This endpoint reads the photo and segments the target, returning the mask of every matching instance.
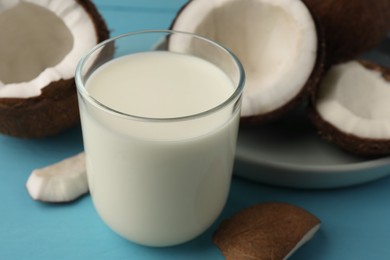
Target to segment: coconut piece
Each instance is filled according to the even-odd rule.
[[[296,250],[313,237],[320,227],[321,222],[318,218],[307,211],[303,209],[286,203],[272,202],[268,203],[264,203],[253,206],[233,215],[230,219],[223,221],[218,229],[213,236],[213,240],[225,256],[227,260],[254,259],[286,259],[292,255]]]
[[[318,88],[318,92],[313,98],[313,103],[310,115],[320,134],[323,138],[334,143],[347,150],[362,155],[377,155],[390,154],[390,70],[370,62],[366,61],[351,61],[333,67],[326,75]]]
[[[297,105],[308,91],[318,80],[322,71],[321,66],[323,42],[320,38],[320,32],[317,28],[313,17],[305,5],[299,0],[222,0],[218,1],[202,0],[191,0],[179,12],[172,23],[171,30],[185,31],[204,36],[222,44],[234,52],[243,64],[246,72],[246,84],[243,94],[241,114],[243,122],[267,122],[279,117]],[[186,41],[174,43],[170,38],[170,46],[174,45],[176,51],[178,46],[189,49],[197,47]],[[214,54],[210,53],[208,57]]]
[[[56,134],[75,125],[79,122],[79,116],[76,91],[74,80],[74,71],[81,56],[99,42],[108,38],[109,34],[106,24],[91,1],[73,0],[61,0],[57,1],[35,0],[26,1],[18,0],[4,0],[0,6],[0,29],[2,33],[0,40],[0,132],[19,137],[42,137]]]
[[[89,191],[86,172],[85,161],[85,153],[80,153],[80,154],[70,157],[52,165],[39,169],[33,170],[27,181],[26,185],[29,195],[35,200],[47,202],[69,202],[81,196]]]
[[[314,0],[302,0],[318,18],[320,23],[324,29],[325,39],[327,47],[327,65],[344,62],[354,59],[359,55],[377,46],[383,40],[390,29],[390,0],[328,0],[324,1]]]

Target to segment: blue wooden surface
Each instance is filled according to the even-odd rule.
[[[89,194],[70,204],[47,204],[36,202],[30,199],[25,188],[25,183],[32,169],[47,165],[83,150],[80,127],[74,129],[55,137],[38,140],[26,140],[0,135],[0,259],[157,259],[224,259],[211,240],[211,236],[221,220],[246,207],[264,201],[284,201],[303,207],[315,214],[323,221],[321,229],[312,240],[293,255],[292,260],[385,259],[390,259],[390,177],[355,187],[331,190],[296,190],[268,186],[248,181],[235,177],[226,207],[219,219],[207,232],[191,242],[179,246],[167,248],[149,248],[136,245],[122,239],[108,229],[98,217],[92,205]],[[168,27],[176,12],[185,0],[155,0],[133,1],[122,0],[118,1],[96,0],[95,2],[106,20],[114,35],[129,31],[148,29],[163,29]]]

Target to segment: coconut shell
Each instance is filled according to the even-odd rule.
[[[272,202],[254,205],[237,213],[230,218],[222,222],[213,236],[213,240],[228,260],[261,259],[284,259],[297,249],[298,243],[302,241],[309,232],[318,229],[321,222],[318,218],[309,212],[301,208],[286,203]]]
[[[74,79],[69,79],[50,83],[48,86],[43,89],[41,96],[26,99],[12,98],[4,98],[0,99],[0,131],[5,134],[18,137],[35,138],[47,136],[56,134],[75,125],[79,121],[76,91]]]
[[[385,37],[390,28],[390,0],[347,0],[302,0],[308,7],[318,18],[320,23],[324,30],[324,34],[327,48],[327,62],[328,66],[354,59],[359,55],[367,51],[376,47]]]
[[[337,145],[343,149],[358,155],[365,156],[377,156],[386,155],[390,154],[390,139],[379,139],[363,138],[352,134],[346,133],[342,131],[321,117],[317,110],[315,105],[316,101],[317,92],[312,93],[309,111],[309,117],[317,129],[319,135],[325,140],[329,142],[333,143]],[[390,82],[390,69],[382,67],[374,63],[369,61],[365,61],[361,60],[360,63],[364,66],[369,69],[375,70],[380,72],[385,79]]]
[[[74,78],[64,80],[60,80],[55,82],[51,82],[48,86],[44,87],[40,96],[28,98],[0,98],[0,132],[11,136],[27,138],[41,138],[58,134],[74,126],[79,123],[79,113],[76,88]],[[76,0],[85,10],[89,15],[94,24],[98,42],[102,41],[109,38],[109,31],[105,22],[93,3],[89,0]]]

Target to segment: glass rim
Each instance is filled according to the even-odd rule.
[[[140,121],[159,122],[181,121],[194,119],[206,116],[224,108],[239,97],[242,93],[245,81],[245,72],[242,64],[236,55],[231,51],[229,49],[214,41],[205,37],[192,33],[173,30],[144,30],[131,32],[118,35],[105,40],[97,44],[84,55],[83,56],[78,63],[76,68],[75,77],[76,89],[83,99],[85,99],[90,103],[98,108],[115,115],[129,119]],[[233,62],[237,66],[239,75],[239,80],[237,84],[234,84],[236,88],[234,92],[226,99],[221,103],[211,108],[201,112],[183,116],[175,117],[148,117],[135,115],[114,109],[104,104],[93,97],[86,89],[82,79],[83,78],[82,73],[83,68],[87,60],[98,50],[109,43],[114,42],[123,38],[134,36],[143,34],[166,34],[164,35],[178,34],[187,35],[209,43],[222,50],[230,56]]]

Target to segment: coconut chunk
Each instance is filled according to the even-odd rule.
[[[274,202],[269,202],[255,205],[249,208],[242,210],[223,222],[213,236],[213,240],[228,260],[253,259],[286,259],[292,255],[296,250],[312,238],[319,229],[321,222],[318,218],[309,212],[301,208],[286,203]]]
[[[204,0],[191,0],[178,14],[171,27],[175,30],[191,32],[215,40],[233,51],[243,64],[246,72],[247,79],[242,102],[242,116],[246,117],[267,115],[274,112],[287,105],[300,95],[313,71],[317,58],[318,43],[316,25],[309,11],[301,1],[297,0],[220,0],[216,1]]]
[[[81,153],[49,166],[39,169],[33,170],[27,181],[26,185],[29,195],[35,200],[47,202],[69,202],[81,196],[89,191],[85,165],[85,153]]]
[[[390,153],[390,76],[390,70],[381,68],[373,63],[352,61],[332,67],[324,78],[318,89],[318,92],[315,98],[315,114],[312,120],[317,126],[322,136],[329,140],[333,141],[347,149],[360,154],[383,154]]]

